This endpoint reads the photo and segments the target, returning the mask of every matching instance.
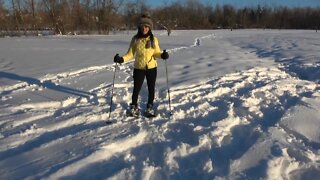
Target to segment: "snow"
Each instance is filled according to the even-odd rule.
[[[170,55],[167,65],[168,69],[171,103],[173,115],[169,117],[165,63],[159,59],[155,104],[160,115],[151,119],[143,118],[125,118],[125,110],[130,102],[133,85],[132,80],[133,63],[129,62],[117,67],[113,64],[113,57],[116,53],[125,54],[134,32],[128,32],[105,36],[58,36],[1,38],[0,46],[0,179],[317,179],[320,175],[320,83],[320,37],[317,32],[306,30],[213,30],[193,31],[174,31],[169,38],[164,31],[155,31],[162,49],[167,49]],[[147,100],[146,82],[140,94],[140,108],[144,110]],[[115,82],[112,112],[109,120],[109,114],[112,84],[115,68],[117,68]]]

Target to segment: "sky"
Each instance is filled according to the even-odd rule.
[[[205,4],[209,4],[214,6],[218,4],[222,5],[227,4],[229,4],[239,8],[247,6],[257,6],[258,4],[262,5],[275,6],[299,7],[320,7],[320,0],[198,0]],[[147,0],[148,4],[154,6],[160,6],[165,4],[169,4],[173,2],[182,1],[187,1],[185,0]]]

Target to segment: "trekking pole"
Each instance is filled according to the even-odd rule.
[[[114,91],[115,77],[118,65],[117,66],[117,62],[114,67],[115,67],[113,78],[112,88],[111,95],[110,109],[109,114],[109,118],[110,120],[112,109],[113,102],[113,98],[114,92],[113,94]]]
[[[171,106],[170,91],[169,86],[168,71],[167,64],[167,60],[165,60],[165,64],[166,74],[166,80],[167,86],[168,98],[169,110],[169,114],[171,117],[172,113],[171,110]]]

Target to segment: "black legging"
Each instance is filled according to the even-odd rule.
[[[134,85],[132,99],[132,105],[137,105],[137,104],[139,93],[143,84],[145,76],[147,80],[148,92],[148,104],[154,105],[153,104],[155,93],[155,86],[157,74],[157,68],[153,68],[153,69],[142,70],[138,69],[134,69],[133,75],[134,81]]]

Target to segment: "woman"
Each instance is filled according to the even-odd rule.
[[[138,25],[138,31],[136,35],[132,39],[127,53],[121,57],[117,54],[114,58],[114,63],[122,63],[130,60],[134,58],[135,59],[133,77],[134,81],[134,85],[132,97],[132,101],[130,105],[130,110],[128,113],[129,116],[139,116],[138,99],[139,93],[143,84],[145,76],[147,80],[148,92],[148,101],[146,110],[144,115],[150,116],[154,116],[155,114],[153,109],[153,105],[155,92],[155,86],[157,74],[157,63],[156,58],[161,58],[165,60],[169,58],[169,54],[164,50],[161,54],[161,48],[160,50],[158,39],[153,36],[152,32],[153,22],[148,14],[143,14],[139,20]]]

